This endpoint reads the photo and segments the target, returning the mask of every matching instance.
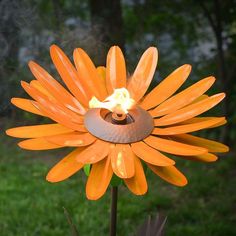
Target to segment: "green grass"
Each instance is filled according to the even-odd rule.
[[[0,139],[0,150],[1,154],[0,161],[0,236],[61,236],[70,235],[69,226],[64,215],[62,207],[66,208],[71,215],[81,235],[91,236],[108,235],[109,229],[109,212],[110,198],[109,191],[100,201],[87,201],[84,193],[86,177],[82,172],[77,174],[68,180],[57,184],[50,184],[45,181],[45,176],[47,172],[63,155],[62,151],[38,152],[29,152],[20,150],[11,139],[3,136]],[[189,179],[189,184],[184,188],[180,188],[169,185],[150,172],[147,173],[149,188],[148,194],[142,197],[133,196],[123,185],[119,188],[118,217],[118,236],[131,235],[137,225],[141,224],[146,217],[160,211],[168,215],[167,236],[183,236],[187,235],[196,236],[231,236],[236,235],[236,168],[236,157],[232,154],[222,157],[217,163],[209,164],[178,160],[178,164]]]

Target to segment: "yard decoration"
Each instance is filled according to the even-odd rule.
[[[83,49],[79,48],[75,49],[73,56],[75,67],[62,50],[57,45],[52,45],[50,49],[51,58],[57,70],[67,89],[39,65],[32,61],[28,62],[30,69],[36,79],[29,83],[22,81],[22,87],[33,99],[15,98],[11,100],[14,105],[29,112],[49,118],[54,122],[49,124],[13,128],[6,130],[7,134],[14,137],[27,139],[18,143],[21,148],[31,150],[45,150],[66,147],[74,147],[75,149],[55,165],[48,173],[46,179],[53,183],[65,180],[89,164],[91,168],[86,185],[86,197],[91,200],[96,200],[103,196],[109,185],[113,175],[122,179],[129,190],[136,195],[142,195],[147,192],[148,186],[143,167],[145,165],[161,178],[170,183],[177,186],[184,186],[188,183],[186,177],[176,168],[174,160],[166,155],[171,154],[177,157],[189,160],[207,162],[213,162],[217,160],[215,153],[227,152],[229,147],[218,142],[195,136],[188,133],[200,130],[217,127],[226,123],[225,117],[205,117],[199,116],[218,104],[225,96],[224,92],[209,96],[204,93],[216,82],[213,76],[205,78],[180,92],[176,92],[189,76],[192,67],[187,64],[181,66],[174,71],[149,93],[146,93],[155,72],[159,53],[155,47],[150,47],[143,53],[133,74],[128,79],[124,55],[118,46],[111,47],[108,53],[106,67],[96,67]],[[113,187],[113,208],[112,216],[116,215],[117,187]],[[115,234],[116,217],[112,224],[113,232],[111,236]]]

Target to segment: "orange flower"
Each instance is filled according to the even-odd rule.
[[[64,147],[75,147],[77,148],[56,164],[49,172],[46,178],[49,182],[58,182],[67,179],[87,164],[93,165],[86,186],[86,194],[89,199],[96,200],[104,194],[114,174],[123,179],[128,188],[136,195],[141,195],[147,192],[147,184],[143,167],[143,162],[156,174],[169,183],[179,186],[187,185],[187,179],[175,166],[175,161],[166,156],[165,152],[185,159],[206,162],[212,162],[217,160],[217,156],[212,153],[228,152],[228,147],[220,143],[188,134],[195,131],[220,126],[226,123],[225,117],[198,117],[203,113],[216,105],[224,98],[225,94],[221,93],[211,96],[204,94],[214,83],[215,78],[211,76],[203,79],[181,92],[175,93],[186,80],[191,70],[191,65],[183,65],[173,72],[147,95],[145,94],[155,73],[158,55],[157,49],[153,47],[148,48],[142,56],[132,76],[127,80],[127,75],[124,57],[119,47],[113,46],[108,53],[106,67],[95,67],[88,55],[81,48],[75,49],[73,56],[75,68],[61,49],[54,45],[50,49],[52,60],[57,70],[68,89],[66,89],[40,66],[34,62],[30,61],[29,66],[36,79],[28,83],[22,81],[22,87],[34,99],[13,98],[11,103],[22,109],[49,118],[55,122],[51,124],[19,127],[6,130],[9,136],[27,139],[18,143],[21,148],[32,150],[39,150],[54,149]],[[114,110],[125,108],[131,111],[133,106],[138,107],[150,115],[153,126],[150,133],[141,140],[126,143],[109,141],[105,138],[99,138],[85,127],[85,117],[92,108],[95,103],[106,107],[111,101]],[[114,105],[113,97],[125,98],[113,93],[122,88],[127,93],[125,97],[129,103],[124,104],[118,103]],[[104,133],[108,131],[100,129]],[[111,100],[107,101],[108,96]]]

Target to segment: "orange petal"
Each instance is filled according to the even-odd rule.
[[[104,66],[98,66],[96,69],[100,79],[105,81],[106,77],[106,67]]]
[[[67,128],[59,124],[47,124],[43,125],[25,126],[13,128],[9,129],[6,131],[7,135],[20,138],[33,138],[42,137],[60,134],[73,132],[73,130]]]
[[[38,115],[45,116],[41,111],[40,111],[32,104],[33,100],[26,99],[22,98],[12,98],[11,101],[12,105],[13,104],[17,107],[21,109]]]
[[[111,164],[110,158],[108,157],[99,162],[92,165],[92,167],[86,186],[86,195],[88,199],[92,200],[96,200],[103,196],[103,195],[106,191],[111,179],[113,174]]]
[[[73,132],[73,133],[57,135],[48,137],[45,137],[46,140],[52,143],[63,146],[70,146],[74,147],[87,146],[94,142],[97,139],[89,133],[85,133],[83,134],[75,132]]]
[[[41,85],[39,81],[35,80],[33,80],[30,82],[30,86],[31,86],[36,89],[38,90],[46,96],[49,97],[49,98],[54,100],[54,97],[49,93],[47,89],[46,89]]]
[[[185,176],[174,166],[161,167],[148,164],[148,167],[157,175],[166,181],[174,185],[179,186],[185,186],[188,182]]]
[[[69,128],[80,131],[84,132],[86,131],[83,125],[82,126],[83,121],[83,117],[71,111],[57,103],[53,101],[49,101],[46,96],[39,91],[32,87],[28,84],[26,82],[22,81],[21,83],[26,92],[36,100],[38,101],[38,103],[32,102],[34,106],[56,122],[61,124]]]
[[[106,86],[106,68],[104,66],[100,66],[96,68],[98,75],[100,79],[100,82],[105,89],[106,93],[106,96],[105,97],[109,96],[108,95],[107,89]]]
[[[227,123],[227,120],[225,119],[221,119],[223,120],[219,122],[209,127],[209,128],[213,128],[221,126]]]
[[[191,104],[201,101],[209,97],[208,95],[204,94],[202,95],[194,100],[194,101],[189,104]]]
[[[199,118],[194,118],[189,120],[189,122],[192,121],[192,123],[183,124],[182,122],[180,125],[178,125],[166,128],[154,128],[152,134],[159,135],[170,135],[179,134],[188,133],[204,129],[208,128],[212,128],[213,125],[216,125],[222,122],[222,121],[226,121],[224,117],[203,117]],[[158,125],[158,120],[155,120],[155,125]]]
[[[69,59],[61,49],[55,45],[50,46],[50,54],[53,62],[56,68],[62,79],[65,83],[66,85],[72,93],[78,100],[79,102],[87,107],[89,101],[93,95],[91,90],[87,84],[86,81],[80,79],[78,75],[78,73],[75,68],[72,64]]]
[[[142,141],[140,142],[132,143],[131,146],[133,152],[140,158],[146,162],[154,165],[161,166],[165,166],[174,165],[175,163],[175,162],[158,151],[149,146],[143,142]]]
[[[144,195],[147,191],[148,188],[146,179],[145,174],[143,170],[142,164],[140,160],[135,156],[134,157],[135,174],[132,178],[124,179],[125,184],[126,184],[130,191],[136,195]]]
[[[209,121],[214,120],[219,122],[216,123],[221,123],[224,119],[225,121],[225,117],[195,117],[190,119],[189,119],[182,122],[178,123],[178,125],[193,124],[201,122]]]
[[[116,175],[121,178],[129,178],[133,177],[135,173],[134,164],[134,155],[130,147],[130,145],[126,144],[116,144],[114,148],[112,149],[111,154],[111,162],[113,170]]]
[[[50,110],[50,109],[58,116],[66,116],[68,120],[70,120],[76,123],[81,124],[83,123],[83,117],[68,109],[57,102],[58,101],[52,100],[35,88],[34,88],[27,83],[23,81],[21,81],[21,84],[25,91],[40,104],[42,104],[46,109]]]
[[[170,98],[151,111],[151,115],[155,117],[165,115],[175,111],[189,104],[195,100],[207,91],[212,85],[215,81],[215,78],[211,76],[201,80],[183,91]]]
[[[33,74],[38,81],[42,84],[44,88],[48,88],[47,89],[54,98],[61,103],[66,107],[80,114],[85,114],[85,110],[75,97],[74,97],[58,82],[45,70],[40,66],[34,62],[30,60],[29,65],[30,69]]]
[[[109,153],[110,144],[101,140],[97,139],[96,142],[95,142],[87,148],[77,157],[77,161],[86,164],[92,164],[100,161],[106,157]]]
[[[161,151],[177,155],[182,155],[186,156],[197,155],[203,154],[207,152],[207,149],[191,145],[184,144],[180,142],[172,141],[173,140],[164,139],[153,136],[149,136],[144,140],[147,144],[156,149],[160,151]]]
[[[112,47],[111,47],[107,55],[106,76],[106,86],[109,94],[112,94],[114,89],[126,87],[126,68],[124,56],[121,50],[118,46],[114,46]]]
[[[173,72],[166,78],[156,87],[147,95],[141,103],[141,107],[145,109],[146,110],[150,109],[158,105],[167,99],[176,92],[179,88],[185,81],[189,75],[191,70],[191,66],[187,64],[184,65],[178,68]]]
[[[131,77],[128,82],[127,88],[130,93],[131,97],[137,102],[143,97],[147,90],[150,84],[155,72],[157,64],[158,56],[158,52],[156,48],[154,47],[149,47],[144,53],[140,59],[138,64],[135,70],[133,75]]]
[[[211,153],[208,153],[204,154],[196,156],[177,156],[183,159],[189,160],[191,161],[204,162],[208,163],[206,162],[215,162],[218,158],[217,156]]]
[[[194,145],[206,148],[210,152],[214,152],[218,153],[227,152],[229,151],[229,147],[221,143],[211,140],[187,134],[178,134],[180,135],[175,135],[170,137],[178,141],[192,145]]]
[[[80,170],[83,166],[83,164],[78,162],[77,163],[76,157],[80,154],[83,149],[84,148],[78,148],[65,157],[54,166],[48,173],[46,177],[46,180],[53,183],[62,181],[68,178]]]
[[[67,115],[61,112],[60,113],[60,109],[57,109],[57,106],[48,104],[47,105],[45,104],[47,106],[46,108],[42,105],[38,103],[32,102],[35,107],[44,113],[51,119],[57,122],[58,123],[62,124],[64,126],[77,131],[83,132],[87,132],[87,131],[84,126],[84,125],[73,123],[70,119],[69,120]],[[45,102],[47,101],[42,101]]]
[[[19,147],[24,148],[22,149],[33,150],[44,150],[55,149],[63,147],[62,145],[59,145],[48,142],[47,140],[42,137],[38,138],[29,139],[25,140],[18,143]]]
[[[73,54],[75,65],[77,69],[80,79],[81,80],[85,80],[89,86],[95,96],[100,100],[104,100],[106,97],[107,93],[106,89],[102,84],[100,81],[99,75],[98,74],[96,68],[91,60],[85,51],[80,48],[78,48],[74,50],[74,54]]]
[[[214,95],[201,101],[190,105],[176,111],[170,114],[164,116],[159,119],[155,119],[159,127],[160,126],[170,125],[181,122],[194,117],[203,113],[206,111],[210,110],[210,109],[218,104],[225,96],[225,94],[224,93],[221,93]]]

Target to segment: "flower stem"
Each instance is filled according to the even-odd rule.
[[[117,186],[113,186],[111,189],[111,204],[110,221],[110,236],[116,236],[116,231],[117,215],[117,204],[118,192],[118,188]]]

